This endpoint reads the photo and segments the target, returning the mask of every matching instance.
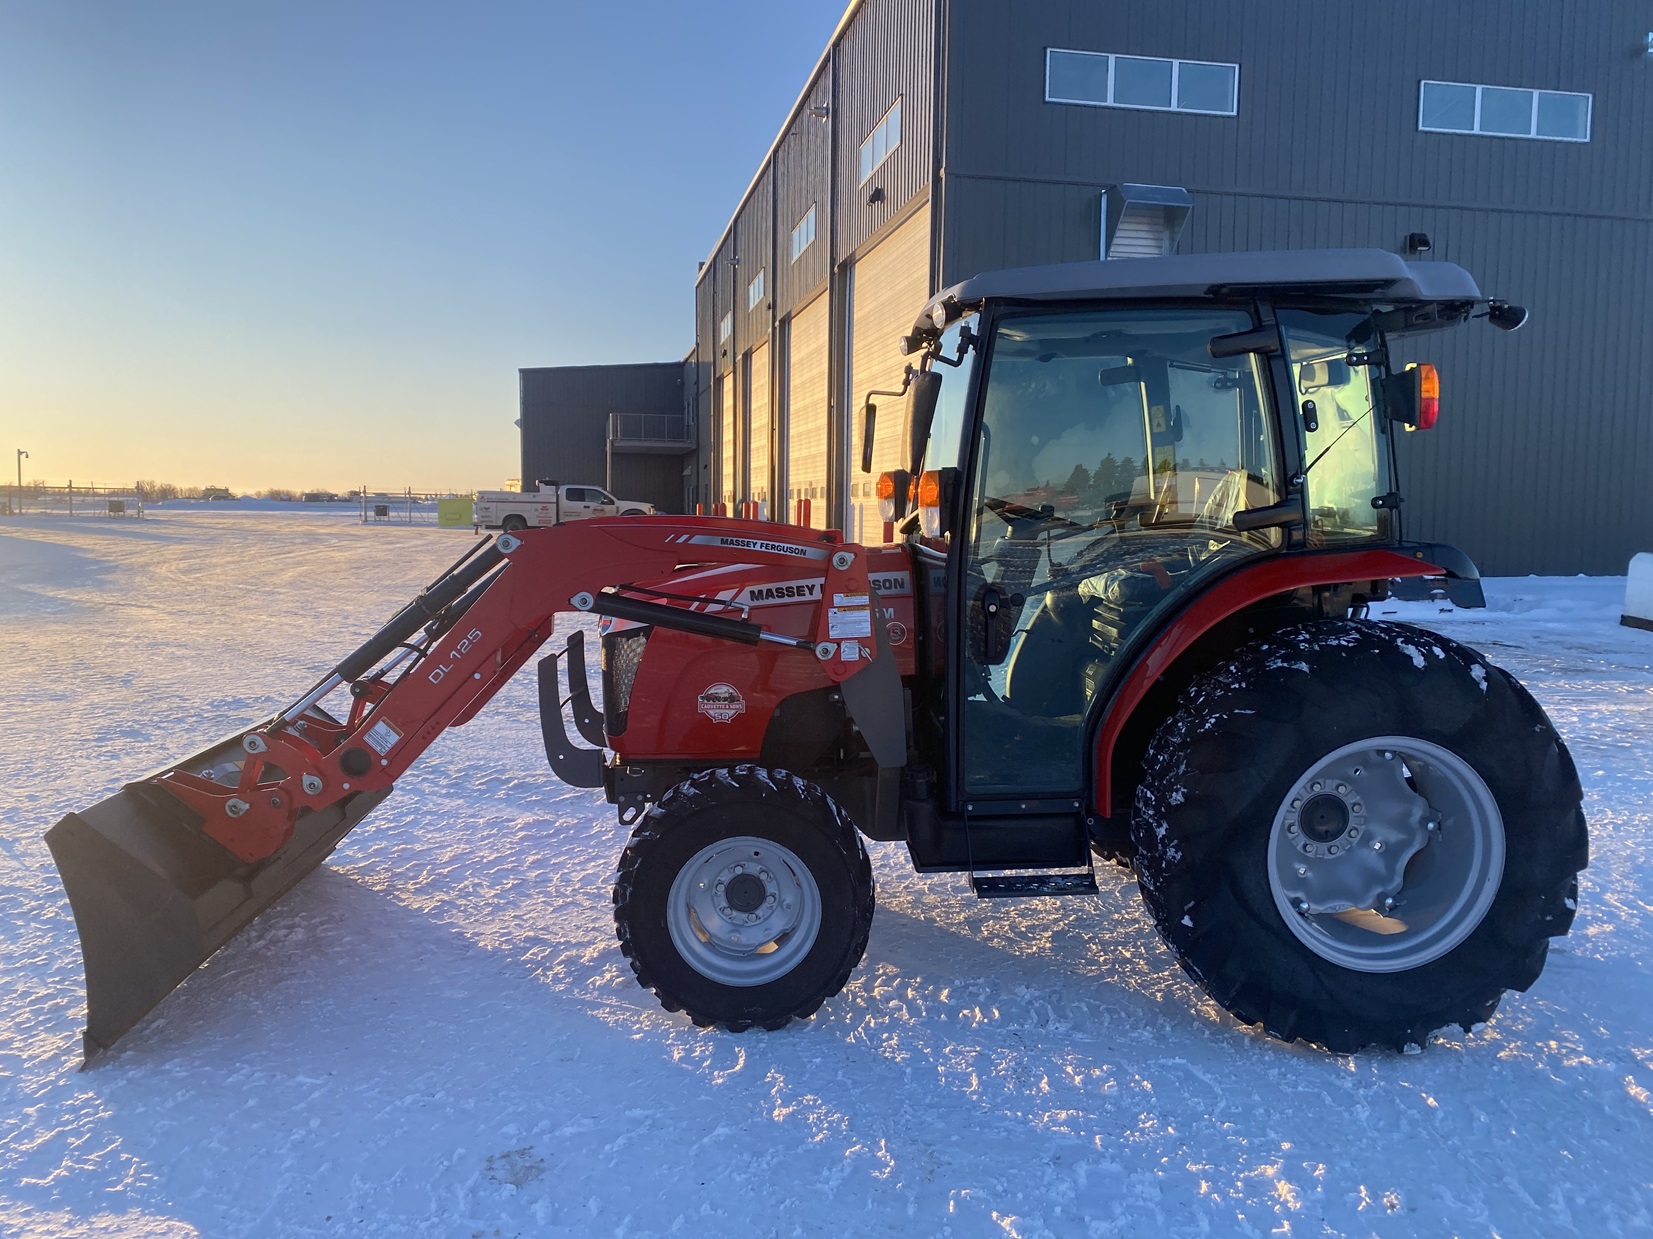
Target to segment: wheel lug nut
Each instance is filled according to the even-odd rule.
[[[1343,794],[1347,793],[1349,789],[1347,784],[1341,782],[1336,785],[1336,789],[1339,794]]]
[[[1314,792],[1319,792],[1323,790],[1324,785],[1322,781],[1316,780],[1310,784],[1310,790]]]
[[[1351,806],[1351,812],[1354,814],[1362,814],[1364,811],[1363,803],[1357,802]]]
[[[1288,824],[1287,828],[1288,834],[1295,836],[1299,833],[1299,826],[1294,822]]]
[[[1313,845],[1307,841],[1302,844],[1302,849],[1304,853],[1312,855],[1314,850]]]
[[[1331,844],[1328,848],[1328,855],[1337,855],[1339,851],[1339,848],[1337,844]]]
[[[1300,797],[1291,799],[1290,806],[1293,809],[1300,808],[1302,801]]]
[[[738,863],[733,866],[733,873],[737,874],[741,874],[745,873],[745,865]]]
[[[1357,839],[1361,833],[1358,827],[1350,829],[1348,833],[1351,839]]]
[[[756,913],[751,913],[746,915],[746,920],[748,924],[755,924],[759,918]]]

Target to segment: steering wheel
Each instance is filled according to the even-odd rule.
[[[1040,508],[1036,508],[1016,502],[990,496],[983,500],[985,508],[1014,529],[1022,520],[1042,527],[1051,527],[1072,530],[1083,530],[1089,527],[1055,514],[1053,509],[1047,505]]]

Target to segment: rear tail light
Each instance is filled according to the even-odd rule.
[[[1419,374],[1419,399],[1417,428],[1421,430],[1432,429],[1436,424],[1439,413],[1440,382],[1438,372],[1433,364],[1422,364],[1417,367]]]
[[[876,482],[875,490],[879,505],[880,519],[885,522],[893,522],[902,519],[910,509],[910,476],[905,469],[881,473]]]
[[[940,537],[942,528],[943,487],[939,471],[930,470],[922,473],[917,480],[917,498],[922,534],[927,537]]]

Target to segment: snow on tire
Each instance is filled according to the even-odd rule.
[[[1332,619],[1296,626],[1253,644],[1195,681],[1150,744],[1131,822],[1140,889],[1159,930],[1186,971],[1235,1017],[1286,1041],[1300,1039],[1337,1051],[1422,1045],[1437,1028],[1486,1021],[1507,989],[1528,989],[1543,968],[1549,939],[1569,930],[1587,849],[1579,782],[1570,755],[1536,701],[1511,677],[1468,648],[1413,626]]]
[[[866,948],[875,903],[870,863],[851,819],[822,789],[786,771],[745,765],[703,771],[673,788],[652,807],[633,832],[620,862],[614,892],[614,914],[621,947],[641,985],[653,991],[666,1010],[686,1012],[697,1024],[741,1032],[755,1025],[772,1030],[808,1016],[841,990]]]

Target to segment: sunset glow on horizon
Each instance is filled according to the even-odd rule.
[[[691,347],[693,276],[840,12],[829,4],[799,14],[746,2],[715,25],[666,2],[609,10],[557,5],[495,5],[482,14],[435,5],[137,6],[4,0],[0,13],[0,227],[0,462],[15,481],[15,449],[27,449],[23,479],[105,485],[152,479],[186,486],[461,489],[495,486],[518,471],[517,368],[680,358]],[[719,117],[720,142],[708,145],[691,116]]]

